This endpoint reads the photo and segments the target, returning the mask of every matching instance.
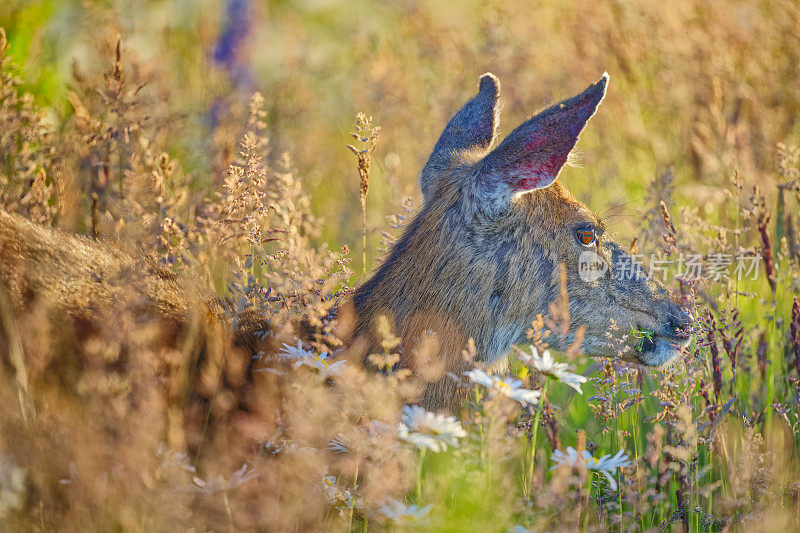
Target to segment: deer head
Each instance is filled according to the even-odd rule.
[[[547,316],[549,304],[557,300],[560,287],[559,263],[565,265],[570,317],[570,329],[564,337],[552,336],[551,345],[562,349],[575,338],[577,327],[585,326],[583,349],[592,355],[615,356],[606,336],[613,319],[624,334],[632,328],[652,332],[652,337],[625,356],[645,365],[657,366],[672,361],[679,346],[687,342],[680,332],[690,319],[671,299],[668,291],[658,281],[647,278],[620,245],[605,236],[603,222],[556,180],[585,125],[605,96],[608,74],[581,93],[547,109],[523,123],[493,149],[498,119],[499,82],[492,73],[480,78],[479,92],[447,124],[419,178],[425,203],[374,276],[357,290],[353,301],[358,318],[355,334],[368,339],[374,318],[384,313],[393,319],[405,346],[404,356],[412,367],[424,364],[414,362],[414,344],[425,331],[438,334],[438,354],[447,360],[446,370],[457,370],[465,340],[473,337],[479,357],[489,362],[500,360],[513,343],[524,341],[525,333],[539,313]],[[448,386],[440,380],[427,395],[429,405],[445,404]],[[598,270],[586,272],[587,265]]]

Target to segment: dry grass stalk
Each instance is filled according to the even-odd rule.
[[[798,379],[800,379],[800,302],[797,297],[794,297],[793,301],[791,317],[790,332],[792,343],[792,349],[794,357],[794,362],[798,375]]]
[[[753,201],[756,218],[756,224],[761,241],[761,255],[765,268],[769,285],[774,295],[776,290],[776,275],[773,251],[769,235],[769,230],[770,214],[766,206],[766,200],[757,187],[754,188]]]
[[[366,236],[367,232],[366,209],[366,199],[369,188],[370,174],[372,155],[376,148],[380,136],[381,128],[373,123],[372,116],[368,117],[363,113],[358,113],[354,127],[355,131],[350,134],[356,141],[359,147],[352,145],[346,145],[357,157],[357,168],[360,179],[359,195],[362,212],[362,274],[366,276]]]
[[[31,398],[28,383],[27,373],[22,344],[11,303],[4,283],[0,280],[0,322],[8,344],[8,353],[14,373],[14,377],[18,393],[18,397],[24,420],[27,424],[35,421],[36,413],[35,407]],[[0,372],[0,378],[4,377]]]
[[[671,219],[669,212],[665,203],[662,200],[659,204],[663,221],[664,221],[667,231],[662,236],[666,246],[664,249],[664,254],[673,254],[676,250],[677,236],[676,231]]]
[[[775,359],[791,352],[798,366],[798,303],[793,302],[789,335],[768,336],[769,320],[785,324],[786,308],[765,313],[748,282],[732,291],[702,281],[703,308],[712,308],[696,331],[702,342],[678,364],[647,379],[625,365],[604,361],[588,402],[577,395],[561,410],[554,381],[541,418],[548,436],[538,449],[533,493],[525,497],[514,474],[531,413],[499,398],[473,397],[460,414],[467,435],[457,452],[420,462],[418,449],[398,440],[395,429],[414,378],[394,367],[403,354],[388,322],[380,325],[381,348],[369,359],[383,370],[373,375],[348,362],[331,373],[337,354],[326,363],[314,358],[341,345],[332,316],[341,297],[347,294],[347,254],[318,245],[321,230],[295,168],[318,168],[318,154],[335,152],[336,136],[319,134],[313,99],[301,97],[328,85],[301,67],[292,67],[290,81],[267,86],[270,108],[257,98],[230,108],[232,127],[215,129],[215,144],[234,147],[245,130],[240,152],[196,156],[191,176],[179,166],[187,145],[206,146],[203,128],[175,128],[161,92],[176,75],[137,60],[111,29],[104,77],[77,76],[71,117],[54,116],[60,134],[52,136],[32,98],[22,94],[9,62],[2,64],[0,116],[0,202],[4,208],[46,225],[56,221],[104,241],[89,270],[71,273],[71,286],[57,280],[58,266],[86,242],[65,237],[39,243],[55,251],[44,264],[24,263],[19,277],[47,270],[50,291],[29,284],[11,289],[10,307],[0,299],[2,357],[17,379],[0,379],[0,400],[11,406],[28,394],[35,418],[16,408],[0,412],[0,524],[9,529],[196,529],[327,530],[401,528],[380,511],[388,499],[434,507],[419,529],[642,530],[655,528],[796,530],[797,520],[796,441],[800,435],[797,401]],[[680,185],[693,204],[680,210],[681,242],[665,206],[673,204],[671,171],[658,176],[648,197],[649,214],[637,245],[645,254],[665,238],[667,250],[700,255],[727,245],[725,229],[742,250],[760,249],[772,286],[798,287],[796,267],[777,251],[766,261],[768,220],[752,219],[752,234],[707,222],[708,209],[724,223],[727,214],[718,186],[738,163],[756,177],[772,169],[774,140],[794,118],[785,111],[796,107],[795,80],[782,65],[794,65],[797,8],[785,3],[772,18],[750,4],[709,11],[690,26],[689,46],[653,69],[647,55],[653,36],[638,29],[657,27],[656,41],[665,45],[687,36],[685,14],[653,4],[635,13],[587,1],[575,12],[597,22],[567,47],[561,32],[548,35],[565,50],[583,49],[575,70],[595,70],[598,57],[585,43],[606,43],[614,69],[629,77],[629,89],[670,135],[651,143],[666,156],[688,153]],[[529,43],[531,23],[512,2],[481,11],[480,25],[492,35],[488,49],[524,78],[548,61],[512,43]],[[419,58],[376,55],[385,63],[357,64],[380,87],[380,98],[415,104],[444,119],[449,90],[417,97]],[[422,39],[454,80],[463,74],[463,58],[448,54],[476,47],[417,8],[399,14],[402,30]],[[624,449],[630,454],[642,442],[647,446],[633,467],[618,470],[619,492],[584,467],[549,470],[548,453],[564,445],[599,455]],[[785,235],[792,258],[795,227],[790,201],[798,169],[784,150],[772,246]],[[177,310],[181,320],[167,323],[144,311],[141,292],[127,290],[149,276],[147,299],[164,300],[179,281],[204,296]],[[300,150],[298,163],[266,153],[266,115],[290,133],[313,132],[321,146]],[[413,155],[424,132],[409,131],[411,106],[396,106],[392,150]],[[596,140],[615,163],[644,137],[634,129]],[[763,46],[784,60],[765,62],[744,44],[767,28],[780,38]],[[363,241],[372,151],[359,164]],[[97,291],[106,259],[134,266],[114,272],[113,295]],[[561,334],[570,310],[561,289],[548,324]],[[85,315],[65,313],[55,294],[94,302]],[[279,355],[282,341],[295,345],[298,320],[303,322],[302,360]],[[320,213],[335,221],[341,197],[315,195]],[[528,339],[543,351],[549,337],[544,318],[535,319]],[[742,383],[724,384],[718,339]],[[603,430],[575,426],[572,410],[589,419],[593,409]],[[733,399],[739,385],[760,391],[740,404]],[[481,358],[473,341],[463,353],[469,368]],[[599,365],[575,351],[575,363],[590,373]],[[722,51],[738,61],[711,66],[716,54],[696,51]],[[688,140],[673,135],[675,124],[690,125]],[[764,420],[776,412],[780,417],[771,435]],[[420,491],[413,490],[415,466],[420,466]],[[681,64],[701,76],[679,76]],[[512,93],[510,111],[523,113]],[[747,368],[754,350],[759,370]],[[743,296],[732,309],[723,299]],[[762,332],[753,341],[741,330]],[[751,17],[742,27],[739,8]],[[544,69],[538,76],[562,77]],[[7,48],[0,30],[0,54]]]
[[[722,388],[722,376],[719,356],[716,338],[716,320],[711,312],[707,311],[704,322],[704,328],[706,339],[705,344],[709,349],[711,361],[711,371],[716,401],[720,403]]]

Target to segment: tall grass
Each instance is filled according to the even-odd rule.
[[[612,2],[543,3],[534,10],[521,3],[298,4],[237,2],[250,16],[235,18],[234,2],[202,2],[177,13],[159,2],[101,7],[69,2],[10,2],[0,9],[0,83],[0,206],[32,220],[92,235],[153,263],[213,299],[223,322],[198,311],[176,330],[138,312],[136,294],[125,295],[115,316],[67,317],[53,301],[0,297],[0,397],[0,520],[7,529],[381,530],[386,528],[464,531],[792,530],[800,524],[799,311],[793,311],[800,286],[798,107],[798,8],[794,3],[730,2],[626,5]],[[540,391],[538,401],[521,402],[498,387],[455,376],[471,394],[455,418],[413,417],[402,406],[419,396],[418,377],[396,367],[399,349],[388,319],[379,323],[383,352],[370,355],[365,366],[339,360],[340,336],[332,312],[353,288],[348,245],[361,240],[363,270],[380,260],[376,244],[386,216],[411,206],[417,172],[445,121],[486,69],[500,76],[509,124],[607,70],[614,76],[609,96],[581,144],[583,163],[560,178],[604,216],[611,231],[649,261],[670,261],[696,254],[708,262],[717,254],[754,257],[759,275],[698,280],[671,272],[668,283],[694,312],[693,343],[672,367],[649,370],[572,351],[552,355],[589,379],[580,393],[524,358],[561,330],[557,311],[530,326],[529,344],[510,354],[509,372],[519,391]],[[359,117],[355,167],[345,133],[357,108],[368,110],[382,126],[380,146],[373,121]],[[625,453],[619,465],[602,474],[594,458]],[[594,460],[561,460],[569,446]],[[258,345],[243,345],[241,332],[257,331]],[[468,345],[463,354],[481,370],[480,355]],[[225,40],[231,27],[245,37]],[[609,342],[625,334],[611,328]]]

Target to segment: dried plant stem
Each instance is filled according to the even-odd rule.
[[[356,122],[354,126],[355,131],[350,134],[360,146],[358,147],[351,145],[346,146],[357,156],[357,167],[360,179],[360,199],[362,211],[362,274],[366,277],[366,198],[369,188],[371,161],[371,157],[376,147],[380,134],[380,127],[373,124],[372,117],[368,117],[362,113],[358,113]]]
[[[117,115],[118,121],[118,125],[117,129],[119,136],[117,143],[118,167],[118,173],[120,200],[120,212],[123,219],[125,218],[125,210],[124,206],[125,202],[124,179],[124,166],[125,156],[123,148],[124,146],[124,139],[123,130],[124,126],[121,114],[124,108],[121,104]],[[118,35],[115,50],[114,78],[122,87],[123,79],[123,70],[121,56],[121,35]],[[120,92],[120,99],[123,97]]]
[[[757,348],[756,355],[758,367],[762,382],[764,381],[766,372],[767,358],[768,340],[767,342],[766,332],[762,330],[760,333]]]
[[[677,233],[666,205],[664,201],[660,201],[659,205],[661,212],[667,231],[663,236],[665,246],[663,250],[665,254],[672,254],[676,252],[677,244]]]
[[[233,532],[235,531],[234,523],[228,497],[228,493],[227,489],[222,491],[223,496],[223,500],[226,510],[229,528],[230,531]]]
[[[794,297],[792,309],[792,319],[790,327],[790,331],[792,342],[792,348],[794,356],[794,363],[799,377],[800,379],[800,302],[797,297]]]
[[[774,256],[768,233],[768,224],[770,220],[770,215],[767,211],[762,199],[761,198],[762,205],[758,212],[757,226],[762,243],[762,247],[761,254],[765,267],[770,288],[774,296],[776,289],[776,275],[774,263]]]
[[[10,361],[15,371],[15,378],[20,405],[24,421],[29,424],[36,416],[34,404],[30,396],[21,340],[12,309],[10,300],[5,286],[0,283],[0,322],[9,346],[9,355]]]
[[[98,233],[98,196],[96,192],[93,192],[91,196],[91,235],[93,239],[97,239]]]
[[[366,195],[362,193],[360,200],[361,200],[362,216],[362,274],[366,277],[366,265],[367,263],[366,258],[367,236],[366,208]]]

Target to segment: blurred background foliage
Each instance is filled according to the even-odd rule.
[[[543,106],[583,89],[607,70],[612,77],[608,98],[579,143],[580,166],[565,170],[561,179],[590,207],[615,213],[609,225],[628,239],[633,231],[632,219],[642,213],[647,184],[670,167],[674,168],[677,203],[714,206],[735,167],[746,185],[761,182],[776,169],[775,143],[797,139],[800,122],[800,7],[792,0],[629,2],[494,1],[432,2],[405,0],[388,3],[353,0],[260,1],[250,0],[126,0],[94,2],[74,0],[5,0],[0,7],[0,25],[7,30],[10,50],[26,86],[57,128],[74,112],[68,96],[75,85],[75,73],[98,73],[112,58],[110,51],[120,34],[125,58],[137,61],[153,95],[153,115],[162,103],[170,116],[160,125],[170,157],[179,160],[198,192],[219,181],[235,150],[229,129],[242,122],[251,93],[259,91],[265,95],[270,146],[275,157],[288,150],[325,227],[320,239],[332,247],[360,242],[359,182],[354,156],[345,148],[357,111],[372,115],[383,132],[374,157],[367,213],[370,238],[368,261],[373,267],[386,215],[398,213],[404,196],[418,196],[416,176],[449,116],[475,92],[479,75],[491,70],[502,80],[502,135]],[[713,214],[710,206],[705,215],[724,218],[725,210]],[[354,255],[354,270],[360,271],[360,253]]]

